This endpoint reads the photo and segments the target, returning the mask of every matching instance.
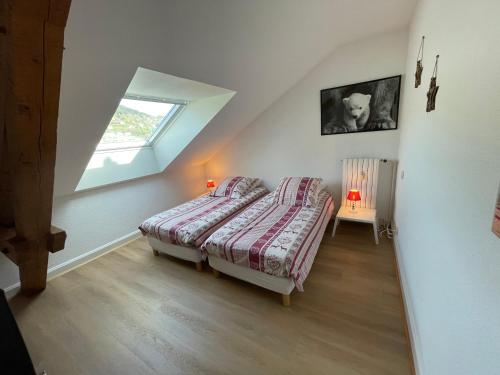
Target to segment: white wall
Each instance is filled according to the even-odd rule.
[[[402,109],[402,128],[400,146],[400,162],[406,176],[398,181],[396,218],[399,231],[400,260],[408,288],[407,293],[408,302],[412,306],[413,332],[416,339],[416,352],[421,374],[430,375],[481,375],[500,374],[500,240],[491,233],[493,209],[500,176],[500,30],[498,20],[500,5],[499,1],[420,0],[411,26],[406,74],[408,78],[415,72],[415,63],[421,35],[426,35],[423,79],[421,88],[415,89],[411,79],[407,79]],[[426,114],[426,96],[435,54],[440,54],[436,111]]]
[[[244,175],[261,177],[269,188],[274,188],[282,176],[319,176],[323,178],[334,195],[336,202],[340,201],[342,157],[370,156],[397,159],[399,136],[399,130],[384,131],[344,135],[346,134],[320,136],[320,89],[401,74],[404,72],[407,47],[407,33],[402,31],[382,35],[344,46],[339,48],[311,71],[296,85],[278,100],[245,129],[226,147],[212,158],[207,165],[207,176],[217,179],[230,175]],[[384,206],[385,202],[379,202],[379,206]]]
[[[59,120],[55,191],[56,196],[69,194],[74,191],[97,144],[135,72],[139,66],[161,72],[233,90],[238,93],[224,109],[200,133],[171,164],[176,167],[205,163],[222,145],[226,143],[339,44],[373,34],[401,28],[408,23],[415,0],[357,0],[355,7],[348,1],[317,0],[299,1],[277,0],[105,0],[73,0],[65,33]],[[351,28],[354,19],[360,25]]]
[[[202,193],[204,189],[204,167],[188,167],[183,170],[170,171],[136,180],[56,198],[53,207],[53,224],[67,231],[66,247],[63,251],[50,255],[49,268],[62,264],[137,230],[138,225],[147,217],[171,207]],[[17,268],[5,257],[0,257],[0,288],[8,288],[19,281]]]

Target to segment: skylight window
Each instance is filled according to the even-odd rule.
[[[229,102],[236,92],[231,90],[194,81],[139,67],[138,67],[126,90],[117,107],[107,109],[115,112],[112,117],[99,124],[101,137],[100,141],[96,138],[94,142],[98,143],[75,190],[80,191],[160,173],[166,169],[209,123],[220,110]]]
[[[165,130],[175,117],[175,116],[184,106],[184,104],[173,103],[162,99],[154,98],[125,96],[121,101],[96,149],[98,151],[144,147],[152,145],[157,137]]]

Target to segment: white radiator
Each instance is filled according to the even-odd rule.
[[[360,190],[361,196],[361,201],[357,202],[357,207],[366,208],[377,209],[377,216],[380,224],[385,225],[390,225],[392,221],[394,201],[395,181],[397,162],[385,159],[365,158],[351,158],[343,160],[342,199],[341,206],[348,206],[351,204],[346,200],[349,189],[356,189]]]

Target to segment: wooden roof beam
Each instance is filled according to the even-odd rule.
[[[72,0],[0,0],[0,55],[1,59],[0,104],[0,178],[0,225],[14,228],[16,237],[7,240],[7,256],[19,266],[21,290],[28,295],[45,289],[49,251],[59,250],[64,247],[65,234],[51,228],[55,160],[56,156],[57,126],[64,34],[64,30]]]

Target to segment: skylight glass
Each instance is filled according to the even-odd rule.
[[[98,151],[142,147],[150,145],[172,119],[182,105],[172,103],[156,99],[146,98],[139,98],[125,97],[121,101],[106,130],[101,140],[96,149]]]

